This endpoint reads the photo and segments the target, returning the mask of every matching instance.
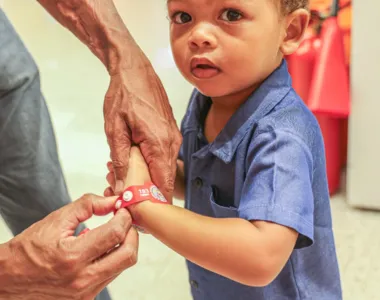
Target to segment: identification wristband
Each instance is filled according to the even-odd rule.
[[[123,193],[118,197],[115,203],[115,207],[114,214],[118,210],[122,208],[127,208],[132,205],[145,201],[150,201],[154,203],[169,204],[162,193],[159,190],[156,185],[155,186],[152,182],[148,182],[143,185],[137,186],[131,186],[125,189]],[[147,233],[137,222],[133,220],[132,224],[138,232]],[[83,235],[89,231],[89,229],[85,229],[78,235]]]
[[[115,205],[115,213],[119,209],[123,208],[127,208],[132,205],[145,201],[150,201],[154,203],[168,204],[168,202],[163,195],[159,190],[156,185],[155,186],[152,182],[148,182],[143,185],[137,186],[131,186],[125,189],[123,193],[117,198]],[[133,219],[132,225],[139,231],[145,233],[146,231]]]
[[[156,185],[155,186],[152,182],[148,182],[143,185],[137,186],[131,186],[125,189],[123,193],[117,198],[115,206],[116,210],[122,208],[126,208],[137,203],[145,201],[150,201],[155,203],[168,204],[167,200],[159,190]]]

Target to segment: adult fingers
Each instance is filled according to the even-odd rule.
[[[110,197],[114,196],[114,193],[112,188],[111,187],[107,187],[104,192],[104,196],[106,197]]]
[[[74,244],[78,249],[82,249],[83,256],[83,260],[90,261],[98,259],[110,250],[116,246],[124,242],[127,235],[131,227],[132,223],[132,219],[129,212],[125,209],[120,209],[122,210],[118,210],[113,218],[105,224],[98,227],[77,238]]]
[[[110,147],[113,170],[115,174],[115,194],[117,195],[121,193],[124,187],[124,181],[126,177],[128,165],[130,148],[131,146],[130,134],[129,129],[126,124],[124,119],[118,116],[111,122],[106,123],[106,133],[108,142]]]
[[[113,172],[109,172],[106,177],[106,179],[109,185],[113,188],[115,188],[115,174]]]
[[[106,215],[114,211],[114,207],[117,197],[104,197],[92,194],[86,194],[77,200],[55,212],[55,214],[59,214],[60,220],[64,220],[64,226],[67,228],[61,228],[64,232],[68,232],[73,231],[77,228],[80,223],[84,222],[93,216],[93,215],[102,216]]]
[[[91,273],[95,273],[104,278],[111,278],[114,274],[118,274],[122,272],[126,269],[136,264],[138,255],[138,249],[139,245],[138,234],[136,230],[132,227],[127,233],[125,238],[123,242],[116,248],[111,251],[100,259],[96,261],[90,266]]]

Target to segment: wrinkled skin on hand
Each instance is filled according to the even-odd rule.
[[[152,180],[159,188],[168,200],[171,202],[176,171],[176,162],[181,142],[181,137],[165,92],[160,80],[149,63],[147,62],[140,67],[126,72],[121,72],[115,76],[111,77],[111,82],[104,105],[105,128],[111,150],[111,157],[116,178],[115,193],[120,193],[124,187],[131,144],[138,144],[148,166]]]
[[[79,39],[102,61],[111,77],[110,85],[104,103],[105,130],[110,148],[116,178],[116,187],[115,191],[118,195],[122,191],[124,184],[124,179],[127,173],[129,152],[131,144],[138,144],[145,159],[148,164],[153,182],[158,186],[168,200],[172,199],[177,158],[181,142],[181,136],[178,129],[166,94],[161,82],[147,58],[136,43],[125,26],[112,0],[37,0],[56,20],[68,29]]]
[[[106,198],[93,195],[86,195],[78,200],[52,213],[42,220],[33,225],[7,243],[1,246],[0,260],[1,266],[0,275],[0,299],[14,300],[19,299],[57,300],[64,299],[94,299],[97,294],[123,271],[136,263],[138,248],[138,235],[134,228],[131,228],[131,217],[127,210],[119,210],[109,222],[78,237],[74,236],[74,232],[80,223],[88,219],[93,215],[105,215],[114,211],[116,197]]]
[[[126,183],[126,187],[130,186],[143,185],[147,182],[151,182],[152,180],[150,176],[149,170],[145,160],[143,157],[139,148],[133,145],[130,152],[128,172],[125,181]],[[108,162],[107,165],[108,173],[106,177],[106,180],[109,186],[105,190],[104,195],[107,197],[114,195],[115,179],[114,170],[112,164],[112,162]]]

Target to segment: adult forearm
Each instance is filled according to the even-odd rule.
[[[58,22],[68,29],[78,38],[100,59],[107,69],[110,74],[118,73],[121,69],[131,68],[132,64],[146,63],[146,58],[139,47],[133,39],[122,20],[112,0],[37,0]]]

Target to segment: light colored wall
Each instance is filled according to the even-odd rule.
[[[380,93],[380,1],[370,0],[358,0],[353,2],[353,21],[352,44],[352,54],[351,58],[352,68],[351,74],[352,96],[352,110],[349,127],[349,147],[347,176],[347,197],[350,205],[366,208],[373,208],[380,209]]]

